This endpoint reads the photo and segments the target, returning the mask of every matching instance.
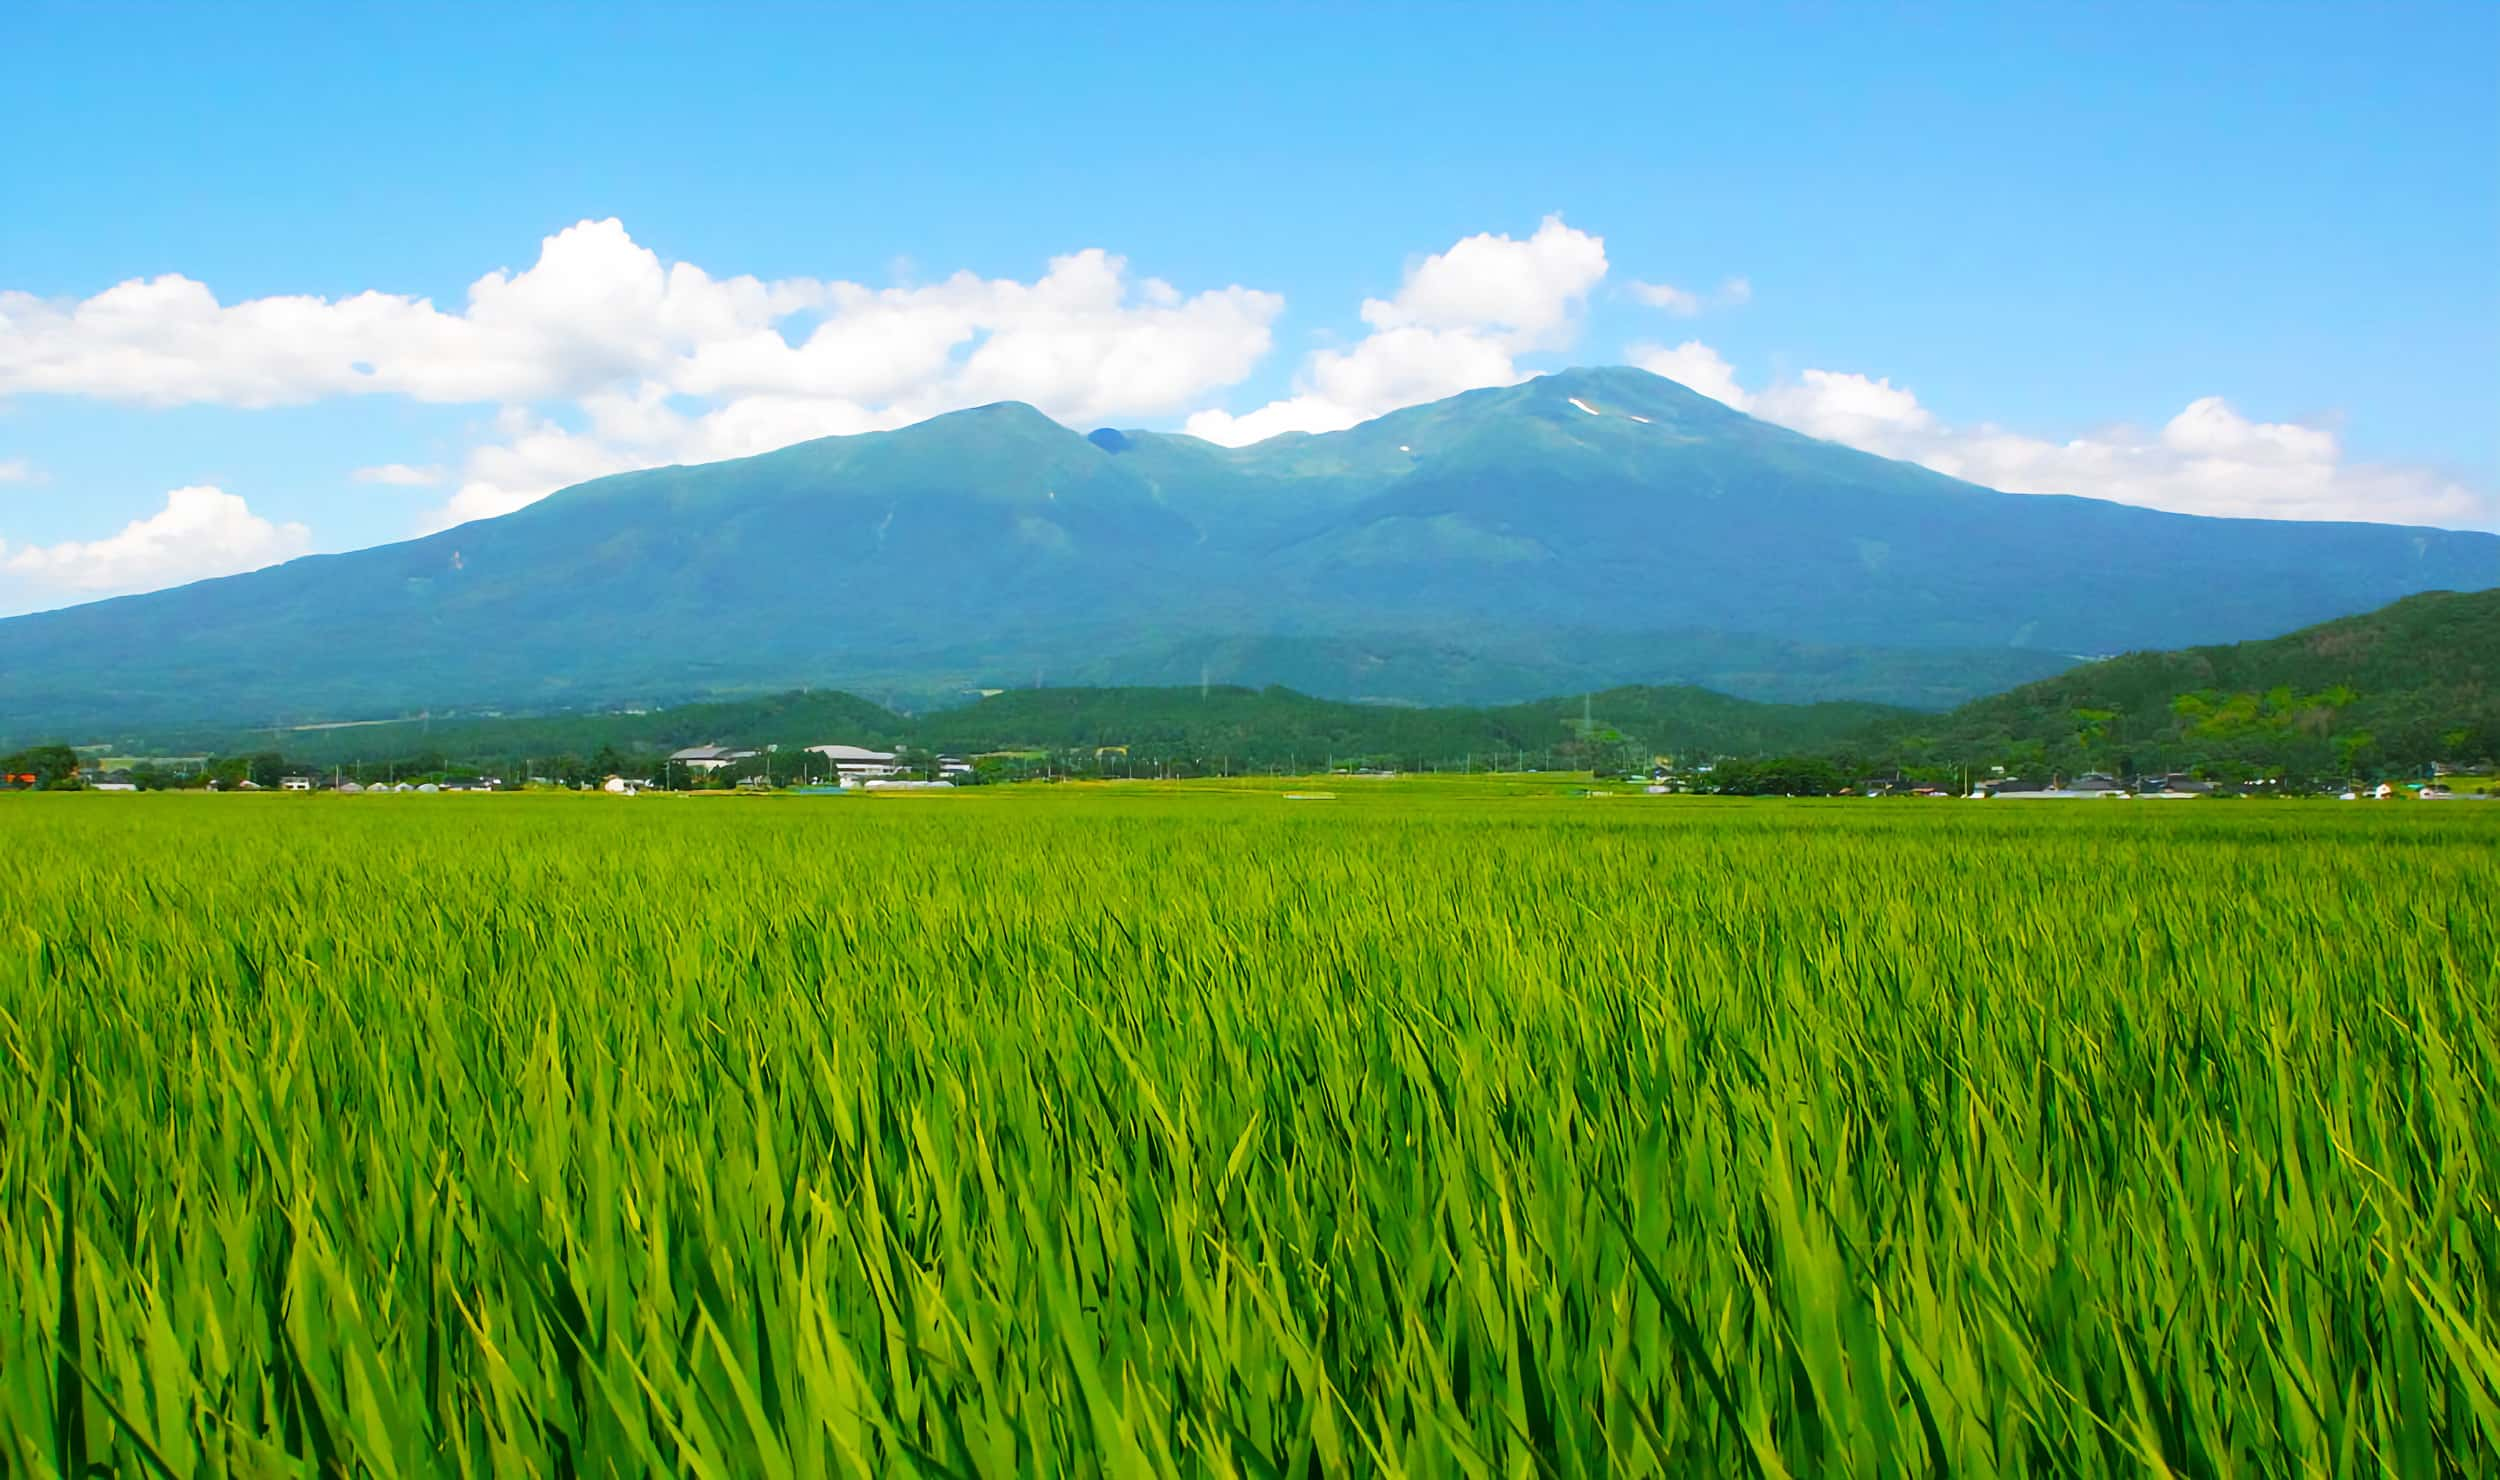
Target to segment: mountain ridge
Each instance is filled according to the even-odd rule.
[[[637,470],[569,487],[516,512],[389,545],[1,622],[0,714],[18,726],[301,717],[494,703],[545,707],[660,691],[693,694],[841,685],[929,698],[1063,670],[1118,682],[1197,647],[1212,677],[1261,684],[1278,675],[1211,665],[1273,643],[1367,649],[1382,662],[1321,672],[1340,697],[1414,702],[1533,694],[1538,662],[1566,649],[1590,655],[1571,675],[1594,686],[1677,672],[1712,685],[1712,639],[1968,657],[1971,678],[1876,696],[1948,702],[2097,653],[2264,636],[2427,589],[2500,584],[2500,536],[2391,526],[2204,519],[2063,496],[2007,495],[1760,422],[1645,371],[1567,371],[1396,411],[1340,433],[1292,434],[1237,449],[1143,429],[1082,435],[1019,403],[993,403],[887,432],[811,440],[742,460]],[[1466,673],[1517,669],[1517,688],[1469,689]],[[1638,634],[1696,634],[1641,651]],[[1397,689],[1368,685],[1366,671],[1397,671]]]

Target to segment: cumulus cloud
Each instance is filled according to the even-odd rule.
[[[428,529],[512,510],[570,483],[631,468],[753,454],[813,437],[892,428],[965,406],[1016,398],[1074,426],[1176,419],[1247,377],[1270,350],[1281,297],[1237,284],[1190,293],[1098,248],[1051,258],[1031,280],[957,274],[881,287],[833,279],[724,276],[660,257],[608,220],[580,222],[544,239],[532,264],[478,276],[457,305],[383,292],[220,301],[207,285],[179,275],[132,280],[78,300],[0,291],[0,397],[63,394],[141,405],[281,406],[362,394],[490,408],[479,444],[443,467],[390,461],[354,471],[359,484],[449,490],[422,518]],[[2424,470],[2348,462],[2333,428],[2248,418],[2217,397],[2195,402],[2158,429],[2115,427],[2063,442],[1939,419],[1904,385],[1855,373],[1814,368],[1749,389],[1708,343],[1636,343],[1627,357],[1732,406],[1805,431],[2014,491],[2074,492],[2193,512],[2484,524],[2500,522],[2488,497]],[[1360,303],[1361,338],[1305,354],[1284,397],[1243,413],[1203,408],[1186,417],[1187,431],[1233,446],[1294,430],[1334,431],[1409,404],[1524,378],[1520,357],[1569,348],[1608,266],[1605,241],[1553,216],[1526,237],[1478,233],[1408,264],[1394,293]],[[157,512],[102,540],[6,550],[5,573],[61,591],[98,592],[240,568],[302,552],[302,527],[267,522],[218,489],[181,489]],[[1677,317],[1744,305],[1750,281],[1731,276],[1709,291],[1635,281],[1633,298]],[[0,484],[44,481],[18,458],[0,462]]]
[[[207,285],[178,274],[126,281],[84,300],[57,303],[20,292],[0,293],[0,394],[54,393],[157,405],[203,403],[255,407],[295,404],[341,395],[394,394],[434,403],[527,400],[572,394],[621,376],[656,371],[708,342],[746,332],[818,304],[829,289],[809,280],[767,284],[750,277],[717,280],[690,264],[665,265],[614,221],[583,222],[545,239],[536,264],[523,272],[491,271],[470,285],[466,310],[448,314],[426,299],[370,291],[339,299],[284,295],[222,305]]]
[[[545,239],[533,266],[478,277],[456,311],[418,297],[369,292],[337,299],[297,296],[221,303],[205,284],[178,275],[132,280],[75,302],[0,292],[0,395],[66,394],[149,405],[281,406],[340,396],[386,394],[428,402],[492,404],[517,440],[472,454],[440,522],[476,509],[508,509],[550,491],[567,472],[758,451],[813,436],[892,425],[987,401],[1021,399],[1070,424],[1172,416],[1246,375],[1268,351],[1281,296],[1237,285],[1190,294],[1098,248],[1057,257],[1031,282],[961,273],[924,285],[877,288],[846,281],[714,276],[691,263],[665,263],[614,220],[581,222]],[[362,480],[415,486],[422,469],[394,463],[360,473]],[[569,402],[595,425],[590,433],[561,431],[549,413]]]
[[[351,475],[354,482],[407,487],[422,487],[435,485],[443,480],[443,471],[437,467],[392,463],[355,469]]]
[[[823,321],[799,344],[767,329],[708,343],[660,382],[698,396],[764,395],[856,406],[892,405],[908,416],[996,400],[1024,400],[1072,424],[1089,424],[1111,417],[1169,414],[1212,387],[1237,382],[1267,351],[1281,296],[1235,286],[1188,296],[1160,278],[1132,279],[1124,258],[1094,248],[1051,260],[1045,275],[1030,284],[960,273],[932,285],[875,290],[844,282],[822,289]]]
[[[1607,269],[1603,240],[1550,216],[1525,240],[1490,234],[1471,236],[1409,267],[1394,297],[1365,299],[1359,314],[1371,332],[1349,348],[1316,350],[1305,360],[1290,396],[1239,416],[1215,408],[1194,413],[1184,425],[1189,433],[1227,445],[1242,445],[1287,431],[1336,431],[1396,408],[1480,387],[1512,383],[1524,377],[1515,361],[1518,354],[1566,347],[1576,335],[1580,309]]]
[[[1962,432],[1938,428],[1911,455],[1942,472],[2013,492],[2076,493],[2181,512],[2221,516],[2378,522],[2488,528],[2500,523],[2500,506],[2463,483],[2425,468],[2346,461],[2338,435],[2323,427],[2252,420],[2217,396],[2195,400],[2155,432],[2123,426],[2059,443],[1984,425]]]
[[[2217,396],[2200,397],[2155,431],[2120,425],[2059,442],[1988,424],[1957,426],[1942,422],[1909,388],[1856,373],[1812,369],[1749,394],[1717,351],[1695,340],[1670,349],[1635,345],[1629,353],[1634,362],[1732,406],[1820,438],[1920,464],[1986,486],[2014,493],[2073,494],[2198,515],[2310,520],[2347,520],[2485,528],[2500,524],[2500,505],[2461,482],[2424,468],[2348,461],[2332,428],[2251,419]]]
[[[882,289],[832,282],[814,290],[813,328],[795,342],[773,325],[711,340],[653,373],[629,378],[575,398],[581,431],[530,407],[506,407],[498,423],[503,437],[470,455],[453,498],[425,521],[434,528],[511,511],[572,482],[632,468],[749,455],[807,439],[891,428],[971,405],[1019,399],[1072,426],[1168,416],[1210,391],[1245,377],[1269,348],[1280,295],[1236,286],[1187,295],[1161,278],[1134,278],[1120,256],[1091,249],[1057,258],[1031,283],[961,273],[932,284]]]
[[[1888,379],[1872,379],[1863,375],[1808,369],[1794,381],[1772,385],[1755,398],[1754,412],[1761,416],[1815,436],[1897,456],[1911,456],[1935,430],[1934,418],[1908,389],[1894,387]]]
[[[1608,270],[1602,238],[1572,229],[1557,215],[1545,217],[1536,233],[1523,241],[1488,233],[1471,236],[1411,267],[1393,299],[1366,299],[1360,312],[1364,322],[1384,331],[1405,328],[1504,332],[1516,348],[1558,347],[1551,341],[1568,328],[1583,299]]]
[[[1691,339],[1671,348],[1639,343],[1627,349],[1627,359],[1637,367],[1665,377],[1741,411],[1751,408],[1752,397],[1741,388],[1729,363],[1707,344]]]
[[[300,523],[276,523],[253,513],[243,498],[203,484],[170,490],[161,511],[130,522],[116,534],[90,541],[14,547],[0,545],[0,571],[25,598],[12,604],[37,604],[49,598],[84,599],[154,588],[265,567],[304,554],[310,549],[310,531]]]
[[[1064,419],[1167,414],[1244,375],[1267,350],[1281,296],[1236,285],[1188,296],[1163,279],[1133,277],[1124,258],[1096,249],[1057,257],[1033,283],[960,273],[932,285],[878,289],[842,281],[717,279],[690,263],[665,264],[610,220],[580,223],[546,239],[531,269],[488,273],[471,285],[465,310],[447,314],[427,300],[370,292],[347,298],[275,297],[222,306],[204,284],[177,276],[132,281],[70,304],[0,292],[0,394],[57,393],[154,404],[286,405],[341,395],[394,394],[429,402],[535,404],[646,384],[705,399],[761,394],[926,412],[996,399],[1025,399]]]

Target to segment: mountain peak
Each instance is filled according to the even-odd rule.
[[[1498,435],[1498,427],[1528,422],[1565,430],[1575,440],[1591,435],[1604,437],[1645,425],[1679,429],[1701,435],[1751,420],[1741,413],[1665,377],[1629,366],[1571,368],[1539,375],[1510,384],[1467,391],[1444,399],[1388,413],[1347,431],[1306,440],[1321,444],[1341,437],[1359,443],[1446,444],[1450,433]]]
[[[1076,434],[1029,403],[1007,400],[943,413],[898,429],[902,433],[925,433],[942,436],[958,436],[970,432],[988,436],[1015,435],[1030,437],[1068,437]]]
[[[1681,417],[1701,413],[1732,417],[1743,414],[1668,378],[1634,366],[1575,367],[1539,375],[1504,389],[1532,396],[1557,397],[1588,415],[1620,414],[1652,417],[1661,412]]]

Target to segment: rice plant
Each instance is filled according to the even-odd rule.
[[[1032,790],[920,801],[15,797],[0,807],[0,1424],[7,1469],[61,1475],[1310,1475],[2473,1474],[2500,1468],[2500,1233],[2492,1159],[2500,1146],[2500,818],[2472,809],[2204,805],[2035,811],[1964,804],[1724,804],[1387,788],[1308,806],[1250,790]]]

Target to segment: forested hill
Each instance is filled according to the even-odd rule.
[[[1909,712],[1857,701],[1784,706],[1751,702],[1698,688],[1637,686],[1495,708],[1405,708],[1328,701],[1279,688],[1121,688],[1011,690],[965,708],[934,713],[915,725],[915,739],[934,749],[962,751],[1028,746],[1059,751],[1125,745],[1135,754],[1314,763],[1366,757],[1402,765],[1508,762],[1571,764],[1646,761],[1656,752],[1702,755],[1821,748]]]
[[[386,760],[514,765],[534,757],[616,755],[639,758],[698,743],[796,748],[821,742],[911,747],[937,752],[1043,751],[1059,755],[1122,747],[1139,764],[1167,758],[1268,766],[1369,760],[1396,766],[1521,765],[1647,764],[1655,752],[1699,756],[1825,749],[1910,713],[1872,703],[1762,704],[1692,687],[1631,687],[1497,708],[1413,708],[1330,701],[1283,688],[1050,688],[1004,691],[960,707],[907,718],[846,693],[817,691],[627,713],[468,718],[192,737],[182,748],[221,752],[276,750],[292,760],[320,767]]]
[[[2003,758],[2063,770],[2279,769],[2306,776],[2401,769],[2434,761],[2473,762],[2500,757],[2500,588],[2469,593],[2431,592],[2273,639],[2123,656],[2079,667],[1938,716],[1895,716],[1851,747],[1867,753],[1894,752],[1910,763],[1949,764]]]

